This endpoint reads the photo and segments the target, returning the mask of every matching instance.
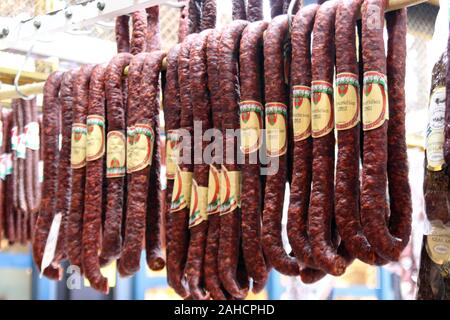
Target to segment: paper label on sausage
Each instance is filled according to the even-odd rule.
[[[220,213],[220,173],[218,169],[214,165],[210,165],[209,177],[208,186],[208,193],[207,214],[210,215]]]
[[[23,133],[18,136],[16,152],[16,157],[19,159],[26,159],[26,135]]]
[[[13,170],[13,164],[12,157],[12,153],[8,153],[4,154],[4,159],[5,173],[5,177],[12,174]]]
[[[175,177],[173,193],[172,194],[171,208],[171,212],[176,212],[182,210],[186,208],[190,208],[191,193],[192,183],[192,178],[193,174],[192,172],[182,171],[179,166],[177,166],[176,177]]]
[[[446,98],[446,91],[445,87],[438,87],[433,92],[430,98],[428,114],[428,124],[426,132],[426,141],[427,169],[430,171],[442,171],[445,162],[444,157],[444,152],[443,148],[445,141],[445,120]]]
[[[431,231],[427,238],[426,245],[426,249],[431,260],[438,265],[442,265],[450,261],[450,227],[445,225],[440,222],[431,222]]]
[[[274,102],[276,103],[267,103],[265,108],[266,144],[266,150],[267,156],[272,157],[277,157],[281,156],[285,154],[287,149],[287,113],[288,107],[284,104]]]
[[[313,138],[317,138],[322,137],[328,134],[333,130],[334,126],[333,94],[333,87],[331,83],[324,81],[312,81],[312,103],[311,110],[312,134]]]
[[[358,79],[358,75],[346,72],[337,74],[336,79],[334,100],[335,120],[335,125],[337,130],[346,130],[355,127],[360,121],[360,100],[359,89],[360,87]]]
[[[41,272],[39,277],[42,277],[43,273],[48,266],[52,263],[54,256],[57,244],[60,227],[62,219],[62,213],[57,213],[54,217],[50,228],[46,243],[40,268]]]
[[[311,136],[311,87],[298,85],[293,87],[293,98],[292,121],[294,141],[301,141],[306,139]]]
[[[13,126],[10,132],[11,138],[11,150],[14,151],[17,149],[18,139],[18,128],[17,126]]]
[[[86,164],[86,157],[87,125],[79,123],[74,123],[72,126],[71,149],[71,168],[76,169],[83,168]]]
[[[207,213],[208,189],[207,187],[198,186],[197,180],[193,179],[192,181],[191,198],[190,205],[189,228],[194,227],[198,225],[202,222],[208,220]]]
[[[372,71],[364,72],[363,104],[362,118],[363,120],[363,130],[366,131],[375,129],[381,127],[389,117],[389,105],[388,98],[387,77],[383,73]]]
[[[87,136],[86,159],[88,161],[93,161],[98,159],[104,156],[105,150],[105,121],[104,117],[97,115],[89,115],[87,118]]]
[[[177,130],[168,130],[166,137],[166,178],[169,180],[174,180],[176,175],[176,169],[179,155],[180,137]]]
[[[30,122],[25,126],[24,130],[26,145],[26,147],[32,150],[39,150],[40,146],[40,132],[39,123],[37,122]]]
[[[221,169],[220,190],[220,198],[221,202],[220,211],[220,215],[224,215],[232,212],[237,209],[240,205],[240,193],[241,171],[229,171],[222,165]]]
[[[5,154],[1,154],[0,157],[0,178],[1,180],[5,180],[6,176],[5,158]]]
[[[44,162],[43,160],[39,160],[38,167],[38,175],[39,179],[38,177],[40,183],[42,183],[44,180]]]
[[[121,177],[125,176],[126,172],[126,139],[125,134],[121,131],[109,131],[107,137],[107,149],[106,158],[107,172],[106,174],[107,178],[114,178]]]
[[[128,127],[127,132],[127,173],[131,173],[139,171],[145,168],[151,164],[153,152],[153,148],[155,136],[153,129],[150,125],[146,124],[137,124],[134,126]]]
[[[263,112],[263,107],[261,103],[257,101],[241,101],[240,104],[240,127],[241,143],[240,150],[245,154],[250,154],[260,149],[261,143],[262,116]]]

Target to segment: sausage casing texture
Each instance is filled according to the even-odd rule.
[[[119,168],[120,172],[112,176],[108,170],[110,164],[107,164],[107,177],[106,181],[107,195],[106,193],[107,200],[102,244],[101,259],[109,261],[119,257],[122,249],[122,221],[124,206],[125,172],[125,167]],[[107,116],[108,130],[108,135],[115,134],[123,140],[123,153],[125,152],[126,112],[126,102],[125,98],[127,89],[123,80],[123,72],[126,66],[130,63],[132,56],[127,53],[122,53],[113,58],[107,67],[105,78],[106,80],[105,85],[107,108],[106,112]],[[109,145],[106,152],[110,152]]]
[[[3,118],[3,133],[5,144],[5,152],[4,157],[6,157],[5,162],[6,171],[5,184],[5,206],[4,204],[5,210],[4,217],[5,236],[9,243],[14,243],[16,236],[15,232],[14,219],[14,211],[12,195],[13,185],[14,182],[12,174],[12,155],[11,140],[10,133],[14,124],[13,123],[14,113],[10,110]],[[34,253],[34,246],[33,248],[33,255]]]
[[[133,28],[132,32],[130,53],[134,55],[146,51],[147,43],[147,20],[145,15],[143,11],[137,11],[132,13],[132,24]]]
[[[124,15],[116,17],[115,24],[115,34],[117,46],[117,52],[120,53],[125,52],[129,52],[130,50],[130,45],[129,22],[129,16],[127,15]]]
[[[188,2],[184,0],[179,0],[179,2],[184,2],[184,6],[180,11],[179,25],[178,32],[178,43],[179,43],[183,42],[185,38],[188,34],[188,25],[189,7]]]
[[[444,156],[447,166],[450,166],[450,99],[446,99],[445,123],[445,137],[444,152]],[[450,97],[450,63],[447,67],[446,76],[446,97]],[[450,56],[450,37],[448,38],[447,49],[447,56]]]
[[[18,226],[20,229],[19,237],[21,244],[25,244],[27,239],[27,228],[29,216],[29,209],[26,198],[26,184],[25,173],[26,157],[25,136],[24,132],[25,122],[25,107],[28,107],[28,101],[24,100],[19,100],[16,111],[19,139],[18,147],[15,152],[16,154],[18,173],[18,201],[19,206],[17,211],[19,219],[18,222]]]
[[[40,269],[47,238],[51,226],[56,204],[57,174],[57,167],[59,156],[59,145],[60,123],[59,121],[60,103],[58,96],[62,76],[62,72],[54,72],[48,78],[45,84],[44,89],[43,120],[43,147],[45,151],[44,156],[44,180],[42,188],[45,192],[42,198],[41,207],[35,226],[33,244],[33,256],[36,266]],[[46,276],[52,279],[60,279],[62,270],[50,266],[43,272]]]
[[[201,19],[201,0],[189,0],[188,3],[188,22],[187,20],[188,28],[188,34],[197,33],[200,31]]]
[[[220,103],[222,106],[222,127],[224,154],[226,160],[230,152],[233,156],[234,164],[226,163],[222,166],[222,170],[233,172],[239,171],[239,166],[236,162],[236,152],[230,149],[230,145],[234,148],[237,144],[237,140],[234,134],[229,134],[226,129],[231,129],[235,130],[239,128],[239,101],[240,97],[238,77],[238,66],[239,48],[242,32],[249,23],[242,20],[234,20],[222,33],[219,52],[220,96]],[[220,279],[226,290],[234,297],[238,299],[244,298],[247,294],[248,290],[245,288],[241,288],[236,277],[240,247],[241,228],[240,213],[238,208],[225,212],[221,207],[220,226],[220,233],[218,263]],[[226,199],[221,199],[222,205]],[[224,171],[221,176],[225,176]]]
[[[6,185],[6,172],[3,172],[2,175],[5,174],[0,179],[0,239],[3,239],[6,230],[5,217],[6,209],[5,211]],[[0,103],[0,131],[1,135],[0,144],[0,163],[5,166],[6,148],[6,137],[9,136],[4,134],[5,132],[4,127],[5,129],[6,124],[5,124],[7,116],[6,112],[3,109],[2,105]],[[5,167],[2,170],[6,170]]]
[[[247,20],[247,15],[246,11],[245,0],[232,0],[232,19],[235,20]]]
[[[72,193],[67,229],[67,251],[70,264],[78,266],[82,272],[82,237],[83,223],[85,183],[86,177],[85,154],[79,165],[75,166],[72,160]],[[85,130],[88,110],[90,77],[93,69],[93,65],[86,65],[81,67],[75,78],[74,88],[73,123],[73,131],[75,126],[83,126]],[[73,149],[74,147],[72,138],[72,158],[73,160]],[[80,134],[87,135],[86,131]],[[72,130],[72,136],[76,135]]]
[[[409,172],[405,131],[405,111],[406,107],[405,98],[406,50],[407,9],[403,9],[396,11],[387,13],[386,18],[388,34],[387,72],[388,81],[389,103],[388,144],[388,163],[387,167],[389,191],[390,211],[389,229],[392,235],[401,240],[400,250],[404,249],[408,243],[411,233],[412,212],[411,191],[408,176]]]
[[[283,12],[284,0],[270,0],[271,16],[273,18],[279,15],[283,14]]]
[[[249,155],[245,154],[245,163],[241,166],[242,176],[241,206],[242,230],[242,241],[243,257],[248,274],[253,280],[253,292],[260,292],[264,287],[268,276],[261,244],[261,199],[262,187],[260,179],[260,163],[250,163]],[[240,65],[244,67],[240,68],[241,101],[255,101],[261,105],[259,116],[259,125],[262,125],[262,115],[263,93],[264,87],[262,70],[263,58],[263,34],[268,26],[267,22],[259,21],[248,25],[243,33],[240,46]],[[258,153],[259,146],[254,152]]]
[[[202,18],[200,26],[200,30],[212,29],[215,28],[216,24],[217,14],[217,5],[216,0],[204,0],[203,6],[202,9]]]
[[[262,242],[265,255],[271,265],[278,271],[287,275],[299,275],[299,267],[296,258],[288,255],[284,249],[282,239],[282,216],[286,182],[287,178],[287,161],[286,148],[287,138],[285,135],[284,146],[277,146],[281,150],[275,154],[267,154],[272,157],[271,162],[278,162],[278,170],[274,173],[267,176],[264,194],[264,204],[262,234]],[[287,112],[288,92],[284,77],[284,59],[283,55],[284,41],[288,31],[288,22],[287,15],[282,15],[274,18],[270,24],[264,36],[264,74],[265,79],[271,79],[265,81],[266,118],[268,118],[267,107],[271,104],[280,107]],[[284,114],[285,125],[287,126],[287,114]],[[284,132],[279,132],[280,142]],[[268,124],[266,122],[266,138],[268,135],[267,128]],[[283,115],[277,113],[277,117],[283,118]]]
[[[311,120],[307,118],[300,120],[309,122],[303,132],[292,132],[294,138],[292,150],[292,157],[293,169],[291,183],[290,203],[288,213],[287,229],[289,242],[298,261],[303,267],[300,272],[300,276],[303,282],[310,283],[325,276],[324,272],[318,269],[313,257],[309,238],[307,232],[309,199],[310,197],[312,173],[312,155]],[[304,90],[301,99],[310,99],[311,73],[311,33],[313,29],[315,15],[319,5],[313,4],[302,9],[296,15],[293,21],[291,37],[292,47],[291,78],[294,90],[301,88]],[[297,97],[295,97],[296,91],[292,93],[294,101],[292,108],[297,107]],[[291,113],[292,119],[291,123],[294,129],[294,124],[293,109]],[[304,115],[308,114],[307,110]]]
[[[263,15],[263,0],[248,0],[247,5],[247,15],[248,21],[253,22],[263,20],[264,16]]]
[[[347,263],[343,256],[338,254],[332,240],[332,225],[334,217],[334,169],[335,147],[334,126],[328,127],[320,136],[314,135],[314,123],[313,124],[313,155],[312,186],[308,216],[308,234],[311,240],[312,250],[316,263],[325,271],[336,276],[344,273]],[[315,100],[314,81],[321,81],[329,84],[333,82],[334,62],[334,52],[332,44],[334,31],[335,15],[337,6],[337,2],[326,2],[317,11],[313,30],[314,34],[312,49],[312,90],[313,98]],[[331,93],[325,92],[318,93],[320,99],[329,99],[329,123],[333,121],[333,111],[332,88]],[[312,120],[314,121],[314,102],[312,108]]]
[[[161,42],[159,12],[159,6],[155,6],[146,9],[147,17],[147,28],[146,51],[151,52],[157,50],[161,50]]]

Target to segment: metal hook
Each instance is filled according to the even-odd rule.
[[[288,9],[288,13],[287,11],[288,18],[289,32],[291,32],[292,28],[292,20],[293,11],[295,6],[299,0],[291,0]]]
[[[14,79],[14,83],[15,89],[17,93],[22,99],[26,100],[30,100],[34,99],[37,95],[33,95],[29,96],[21,92],[19,86],[19,82],[21,74],[26,65],[27,62],[33,50],[36,40],[36,38],[34,38],[32,43],[29,49],[26,54],[24,61],[21,67],[16,74]]]

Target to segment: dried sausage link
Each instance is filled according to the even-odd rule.
[[[245,0],[232,0],[232,19],[235,20],[247,20],[247,17],[245,4]]]
[[[201,14],[202,0],[189,0],[188,5],[188,34],[198,33],[200,31],[201,19]]]
[[[155,6],[146,9],[147,17],[147,28],[146,51],[150,52],[158,50],[161,50],[161,40],[160,29],[159,10],[159,6]]]
[[[6,207],[5,203],[6,195],[6,176],[0,178],[0,239],[4,239],[4,233],[6,236]],[[5,128],[8,116],[6,110],[5,111],[0,103],[0,125],[1,123],[0,130],[1,135],[0,144],[0,163],[5,164],[6,150],[6,143],[7,145],[6,138],[10,136],[5,134]]]
[[[188,1],[184,0],[178,0],[179,2],[183,2],[184,6],[180,11],[179,25],[178,32],[178,43],[182,43],[188,34],[188,24],[189,8]]]
[[[249,22],[253,22],[263,20],[264,17],[263,12],[263,0],[248,0],[247,5],[247,17]]]
[[[17,213],[19,217],[18,226],[20,227],[20,231],[19,235],[21,244],[26,244],[27,236],[27,229],[29,214],[29,210],[26,199],[26,193],[25,186],[26,182],[25,177],[25,171],[26,153],[23,152],[22,147],[18,147],[16,151],[16,155],[18,171],[18,196],[19,206],[17,210]],[[20,140],[19,145],[25,146],[24,136],[25,118],[25,113],[24,111],[25,107],[28,107],[28,101],[20,99],[17,108],[16,118],[17,117],[19,140]]]
[[[133,27],[131,39],[131,44],[130,53],[134,55],[146,51],[147,41],[147,22],[146,17],[143,11],[137,11],[132,13],[132,23]]]
[[[5,220],[4,224],[5,228],[5,236],[9,243],[14,243],[16,237],[14,223],[14,212],[12,195],[13,185],[14,182],[11,170],[13,170],[11,162],[7,168],[5,186],[5,214],[4,212]],[[14,115],[13,111],[9,111],[3,116],[4,121],[3,126],[3,135],[5,143],[5,153],[6,161],[12,161],[12,157],[11,140],[10,133],[13,127],[13,121]]]
[[[284,0],[270,0],[271,15],[272,19],[279,15],[283,14],[283,12]]]
[[[130,50],[130,45],[129,22],[129,16],[128,15],[124,15],[116,17],[115,24],[115,34],[117,46],[117,49],[118,53],[127,52],[131,51]]]
[[[201,31],[208,29],[213,29],[216,27],[217,11],[217,7],[216,0],[204,0],[203,6],[202,9],[202,16],[200,28]]]

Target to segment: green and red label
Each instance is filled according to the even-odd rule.
[[[266,136],[266,152],[269,157],[277,157],[281,156],[285,154],[287,149],[287,112],[288,108],[285,104],[276,102],[271,103],[267,103],[265,109],[265,124],[266,128],[265,132]]]
[[[252,153],[260,149],[261,144],[261,138],[262,120],[263,108],[262,104],[256,101],[242,101],[240,104],[240,117],[241,151],[245,154]]]
[[[311,136],[311,87],[298,85],[293,87],[293,98],[292,121],[294,141],[301,141],[306,139]]]
[[[363,103],[363,131],[372,130],[381,127],[385,121],[389,119],[389,111],[388,96],[387,79],[386,75],[375,71],[369,71],[364,73]]]
[[[210,165],[209,177],[208,188],[207,214],[210,215],[220,213],[220,207],[221,203],[220,198],[220,182],[221,176],[219,171],[214,165]]]
[[[333,96],[333,88],[332,84],[326,81],[312,81],[312,104],[311,108],[312,118],[312,134],[313,138],[317,138],[322,137],[328,134],[333,130],[334,126]]]
[[[336,130],[346,130],[355,127],[360,121],[360,100],[359,89],[360,87],[358,79],[358,75],[351,73],[346,72],[337,74],[336,79],[336,85],[334,99],[335,120]]]
[[[72,126],[71,149],[71,168],[76,169],[83,168],[86,164],[86,152],[87,132],[87,128],[86,124],[78,123],[74,123]]]
[[[155,136],[153,129],[150,125],[146,124],[137,124],[134,126],[128,127],[127,132],[127,173],[131,173],[139,171],[145,168],[151,164],[153,152],[153,148]]]
[[[194,227],[198,225],[202,222],[207,220],[207,210],[208,192],[208,188],[206,187],[199,186],[196,180],[194,178],[192,181],[191,198],[190,205],[189,228]]]

